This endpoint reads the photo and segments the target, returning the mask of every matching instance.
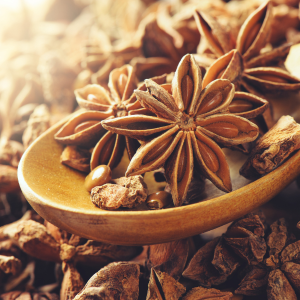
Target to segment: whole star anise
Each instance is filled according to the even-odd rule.
[[[227,192],[232,191],[229,169],[225,156],[218,144],[228,147],[252,141],[258,136],[258,127],[246,119],[229,113],[228,109],[235,91],[234,85],[227,80],[218,79],[210,83],[205,89],[201,90],[202,77],[200,69],[192,55],[188,54],[182,58],[178,66],[172,83],[160,86],[151,80],[145,80],[148,92],[136,90],[135,94],[144,107],[156,114],[156,116],[136,115],[106,120],[102,122],[103,127],[112,132],[138,139],[142,144],[132,159],[127,169],[126,176],[141,174],[158,168],[164,165],[167,182],[171,185],[173,201],[176,206],[181,205],[186,197],[189,185],[193,176],[194,167],[199,168],[204,176],[210,180],[220,189]]]
[[[258,95],[262,95],[265,93],[276,93],[282,91],[294,91],[300,89],[300,80],[282,69],[274,66],[285,59],[289,51],[292,44],[285,44],[270,51],[261,51],[267,44],[271,29],[272,19],[272,6],[271,2],[267,1],[254,11],[245,21],[240,30],[236,41],[229,33],[224,31],[217,21],[204,13],[196,11],[194,16],[198,25],[199,30],[203,36],[207,39],[210,49],[218,59],[211,65],[208,71],[211,74],[203,80],[203,88],[211,81],[218,78],[228,79],[232,82],[239,88]]]
[[[134,71],[132,66],[127,65],[113,70],[110,74],[108,85],[111,93],[101,86],[96,84],[88,85],[83,88],[75,90],[76,99],[80,107],[87,109],[72,118],[56,133],[55,138],[58,142],[67,145],[74,145],[86,148],[94,147],[91,156],[90,165],[91,171],[100,164],[105,164],[113,168],[117,166],[121,158],[126,147],[129,157],[132,157],[139,146],[138,142],[131,138],[109,132],[104,129],[101,124],[102,120],[109,118],[124,116],[137,113],[151,113],[143,109],[133,93],[133,89],[137,87]],[[166,76],[162,76],[154,79],[159,83],[164,83]],[[147,89],[143,85],[139,89]]]

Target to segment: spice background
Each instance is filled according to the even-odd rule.
[[[300,277],[299,256],[300,250],[299,201],[300,177],[257,211],[222,227],[200,235],[169,243],[140,247],[118,246],[85,239],[62,230],[43,219],[33,211],[20,190],[17,178],[17,167],[23,153],[34,140],[54,124],[78,109],[74,92],[90,84],[100,85],[108,92],[114,92],[109,85],[109,77],[113,70],[128,65],[127,70],[134,70],[137,79],[134,83],[145,94],[146,87],[137,85],[147,79],[167,74],[157,84],[170,83],[181,58],[190,52],[193,56],[203,75],[219,59],[234,49],[243,24],[250,14],[264,5],[265,1],[208,1],[96,0],[46,0],[35,5],[33,1],[20,0],[18,8],[0,4],[0,236],[0,299],[148,299],[263,299],[300,299]],[[262,135],[284,115],[292,116],[296,141],[300,119],[300,97],[298,88],[300,75],[300,23],[299,0],[275,0],[266,5],[273,15],[268,20],[270,28],[265,36],[269,43],[257,48],[262,57],[255,67],[264,68],[269,72],[257,80],[252,79],[248,59],[243,58],[244,66],[233,82],[236,88],[253,93],[269,102],[271,110],[256,122]],[[277,160],[257,175],[257,170],[246,177],[256,178],[271,170],[295,152],[279,153],[269,146],[275,143],[270,135],[256,147],[259,154],[266,148]],[[76,150],[77,157],[70,162],[84,171],[89,170],[90,152]],[[192,181],[186,196],[191,203],[197,201],[197,195],[204,192]],[[212,35],[214,47],[199,25],[203,20]],[[269,71],[273,66],[290,75],[284,79]],[[138,145],[132,140],[126,144],[131,158]],[[264,80],[272,80],[272,94],[266,92]],[[165,181],[161,170],[155,174],[157,181]],[[289,116],[278,128],[283,128],[292,122]],[[206,186],[207,195],[215,193],[209,182]],[[120,159],[120,153],[106,156],[115,158],[115,165]],[[248,34],[258,34],[254,24]],[[291,148],[297,152],[299,142]],[[285,145],[287,139],[283,138],[280,145]],[[272,59],[265,53],[273,53]]]

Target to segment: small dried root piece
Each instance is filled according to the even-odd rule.
[[[97,186],[92,189],[91,194],[91,199],[94,204],[99,207],[105,209],[112,210],[117,209],[121,207],[125,207],[132,208],[143,202],[147,199],[147,187],[144,181],[142,176],[138,175],[136,176],[124,177],[114,180],[117,184],[106,184],[102,186]]]
[[[284,161],[291,153],[300,148],[300,125],[294,121],[294,119],[290,116],[282,116],[276,124],[262,137],[258,141],[250,156],[240,170],[240,174],[249,179],[255,179],[272,171]]]

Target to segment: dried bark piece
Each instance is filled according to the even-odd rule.
[[[146,300],[162,300],[164,299],[177,300],[184,294],[186,290],[184,286],[177,281],[166,273],[158,271],[158,270],[151,269],[150,282],[149,280],[148,289]]]
[[[49,233],[43,225],[39,223],[32,220],[20,220],[5,226],[1,227],[0,232],[0,237],[5,238],[9,238],[13,240],[24,252],[30,255],[39,259],[50,261],[60,262],[59,253],[59,245],[55,239]]]
[[[110,264],[103,268],[91,277],[83,289],[73,300],[94,299],[112,299],[137,300],[139,293],[139,281],[140,269],[139,265],[133,263],[115,262]]]
[[[213,285],[218,285],[226,281],[228,276],[225,274],[220,274],[219,272],[212,263],[213,258],[214,254],[214,250],[218,243],[221,238],[215,238],[197,251],[196,253],[190,261],[187,267],[182,274],[184,278],[185,277],[194,280],[198,281],[202,286],[206,287],[210,287]]]
[[[19,259],[14,257],[15,256],[8,256],[0,255],[0,269],[5,273],[10,273],[14,275],[18,273],[21,269],[22,265],[22,263]]]
[[[147,254],[147,259],[146,264],[149,271],[152,268],[157,271],[160,271],[166,273],[174,278],[175,280],[179,280],[186,264],[189,252],[189,243],[188,239],[180,240],[168,243],[152,245],[149,246]]]
[[[267,290],[268,300],[283,300],[287,299],[292,300],[297,300],[297,296],[296,296],[295,292],[285,276],[279,269],[278,269],[271,271],[269,277]]]
[[[146,201],[147,197],[147,187],[144,181],[142,176],[138,175],[137,176],[123,177],[114,180],[117,184],[106,184],[102,186],[98,186],[92,189],[91,194],[91,199],[94,204],[98,207],[111,210],[120,208],[121,207],[125,207],[132,208]]]
[[[240,294],[250,296],[254,296],[259,295],[266,290],[266,288],[268,281],[269,272],[268,270],[264,268],[260,268],[255,266],[251,268],[251,269],[242,280],[239,284],[239,287],[235,290],[235,294]]]
[[[50,112],[48,108],[45,104],[36,107],[29,119],[27,124],[27,128],[25,130],[23,134],[22,139],[25,149],[38,137],[50,127]]]
[[[264,261],[267,266],[275,268],[279,265],[279,255],[285,246],[287,241],[287,233],[288,235],[287,225],[285,219],[281,218],[270,225],[271,231],[267,239],[267,244],[269,248],[269,257]]]
[[[229,300],[233,298],[233,294],[231,292],[221,291],[213,288],[209,289],[201,287],[195,287],[185,295],[182,299],[183,300],[196,300],[194,299],[201,300],[209,299],[214,300]]]
[[[90,170],[90,161],[91,155],[90,151],[86,149],[82,149],[76,146],[66,146],[61,155],[60,160],[61,163],[70,167],[77,170],[88,173]]]
[[[61,286],[60,295],[60,299],[63,300],[72,300],[84,287],[84,282],[80,274],[75,267],[71,264],[67,264],[65,268],[64,269],[64,275],[63,280]]]
[[[8,193],[17,191],[20,189],[17,176],[17,169],[13,167],[6,165],[0,165],[0,192],[4,193]]]
[[[274,126],[262,137],[258,140],[257,144],[250,154],[250,156],[240,170],[240,174],[249,179],[255,179],[272,171],[284,161],[291,153],[300,148],[300,125],[296,123],[291,116],[282,116]]]

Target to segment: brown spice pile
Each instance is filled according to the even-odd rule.
[[[271,2],[253,1],[180,1],[166,2],[134,0],[101,1],[91,0],[48,0],[43,7],[35,10],[24,4],[20,11],[0,11],[0,58],[0,299],[180,299],[296,299],[300,297],[299,244],[300,236],[296,217],[298,188],[295,183],[262,208],[264,214],[252,213],[234,222],[223,232],[215,231],[208,239],[206,234],[164,244],[139,247],[117,246],[85,239],[59,229],[33,212],[21,193],[17,179],[17,168],[22,155],[32,142],[52,125],[77,109],[77,104],[85,110],[80,113],[70,136],[63,131],[58,136],[66,146],[61,162],[86,174],[100,164],[117,167],[125,148],[131,161],[127,172],[128,178],[121,178],[96,189],[92,196],[97,205],[115,208],[136,206],[147,199],[147,191],[141,175],[151,170],[161,170],[161,177],[167,181],[166,191],[172,194],[174,205],[187,204],[200,190],[193,187],[208,177],[218,188],[230,192],[231,186],[228,166],[222,148],[228,147],[251,155],[240,172],[246,177],[255,178],[273,170],[298,149],[299,98],[300,80],[285,69],[284,62],[292,45],[300,42],[299,1],[275,0]],[[115,189],[121,190],[121,200],[105,205],[110,198],[109,189],[114,193]]]

